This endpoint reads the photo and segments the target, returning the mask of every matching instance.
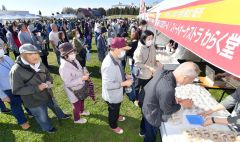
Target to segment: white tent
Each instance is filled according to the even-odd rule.
[[[76,18],[78,17],[74,14],[58,14],[53,17],[57,19],[63,19],[61,18],[66,19]]]
[[[31,19],[39,19],[40,17],[33,14],[20,15],[20,14],[15,15],[9,14],[4,14],[0,15],[0,20],[4,20],[2,21],[6,20],[4,21],[11,20],[24,19],[24,20]]]

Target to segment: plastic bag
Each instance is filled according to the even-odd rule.
[[[86,57],[86,61],[90,61],[91,60],[91,56],[89,50],[87,50]]]

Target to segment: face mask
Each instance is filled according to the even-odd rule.
[[[146,40],[146,46],[152,46],[152,42],[153,44],[152,40],[148,40],[147,42]]]
[[[77,37],[80,38],[80,34],[77,34]]]
[[[0,58],[2,58],[3,57],[5,53],[3,49],[0,49]]]
[[[126,51],[121,51],[120,55],[118,55],[119,60],[120,59],[123,59],[126,53]]]
[[[69,54],[68,57],[69,62],[70,61],[74,61],[76,58],[76,54],[75,53],[73,54]]]
[[[41,71],[40,70],[39,68],[40,66],[40,61],[34,65],[31,65],[29,66],[37,72]]]
[[[179,83],[177,83],[177,87],[183,86]]]
[[[37,36],[41,36],[41,33],[39,32],[38,31]]]

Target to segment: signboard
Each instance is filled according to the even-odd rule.
[[[149,24],[153,25],[157,29],[164,34],[170,38],[175,40],[188,49],[205,60],[234,75],[240,77],[240,20],[239,16],[240,10],[240,0],[205,0],[203,1],[194,1],[183,5],[162,10],[157,12],[155,20],[151,20],[153,16],[148,16]],[[161,3],[157,6],[162,6]],[[149,11],[148,13],[154,13]],[[158,8],[154,8],[155,10]]]

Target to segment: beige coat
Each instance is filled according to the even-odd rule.
[[[76,90],[80,89],[84,86],[85,82],[85,81],[82,80],[82,76],[84,75],[84,70],[81,66],[79,62],[77,60],[73,61],[77,64],[78,68],[78,69],[75,67],[69,62],[63,59],[61,59],[61,64],[59,68],[59,72],[60,76],[63,81],[64,85],[64,89],[71,103],[74,103],[78,101],[78,99],[69,88],[73,89],[71,90]]]
[[[159,68],[158,67],[156,59],[156,49],[152,46],[149,48],[148,48],[139,41],[138,46],[134,53],[134,57],[133,58],[135,62],[135,66],[139,68],[140,68],[140,72],[139,77],[141,79],[150,79],[153,75],[153,74],[145,65],[149,66],[155,69]]]

